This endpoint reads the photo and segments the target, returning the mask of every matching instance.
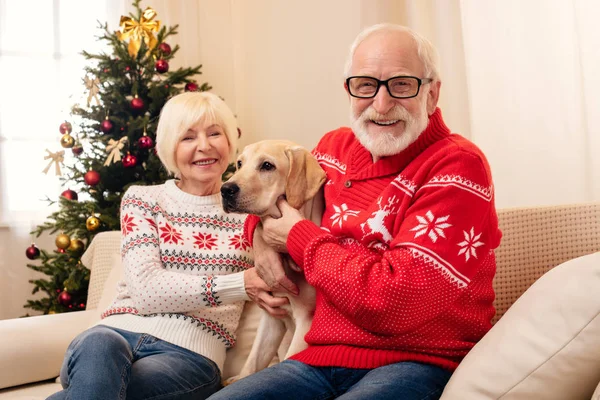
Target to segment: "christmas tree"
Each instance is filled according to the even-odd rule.
[[[201,65],[169,71],[169,62],[177,52],[180,46],[171,47],[166,40],[177,33],[177,26],[161,28],[155,11],[149,7],[144,10],[140,9],[139,0],[132,2],[135,10],[129,17],[121,16],[119,32],[110,32],[106,23],[99,26],[102,33],[97,39],[105,42],[109,51],[98,54],[82,53],[88,63],[83,78],[87,92],[87,103],[72,107],[70,120],[60,124],[60,144],[63,149],[55,152],[47,151],[48,167],[43,171],[55,170],[65,190],[55,199],[47,198],[50,204],[58,203],[58,211],[52,213],[45,222],[37,227],[32,233],[39,237],[43,232],[58,233],[55,240],[57,249],[49,251],[41,250],[33,244],[25,251],[28,259],[39,259],[41,264],[27,266],[49,277],[30,281],[34,286],[32,293],[43,291],[48,296],[37,300],[28,300],[26,307],[48,314],[85,309],[90,272],[80,261],[81,256],[95,235],[101,231],[120,230],[119,209],[122,195],[130,185],[148,185],[163,183],[168,177],[154,150],[155,134],[160,111],[169,98],[183,91],[202,91],[212,89],[206,82],[199,86],[192,78],[200,73]]]

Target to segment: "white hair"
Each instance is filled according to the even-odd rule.
[[[417,54],[424,67],[425,78],[430,78],[436,81],[440,81],[439,64],[439,57],[436,49],[429,40],[418,33],[407,27],[400,25],[388,23],[381,23],[366,28],[358,34],[351,46],[345,65],[344,74],[345,79],[349,77],[352,66],[352,60],[357,48],[362,42],[373,34],[380,32],[396,32],[409,34],[415,42],[417,49]]]
[[[183,135],[193,126],[205,117],[207,123],[213,123],[218,125],[223,129],[229,144],[229,161],[233,160],[236,154],[238,134],[236,120],[232,111],[220,97],[212,93],[206,92],[186,92],[175,96],[168,100],[161,110],[156,137],[156,148],[158,157],[169,172],[176,176],[180,173],[175,160],[175,151],[178,143]]]

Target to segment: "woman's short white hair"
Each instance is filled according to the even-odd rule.
[[[418,56],[423,64],[425,76],[421,78],[431,78],[434,80],[440,80],[439,65],[439,57],[436,49],[429,40],[418,33],[407,27],[400,25],[388,23],[383,23],[368,27],[358,34],[351,46],[346,62],[344,72],[344,77],[349,78],[352,65],[352,60],[358,46],[366,39],[373,34],[380,32],[399,32],[409,34],[414,40],[416,44]]]
[[[193,126],[204,119],[211,124],[217,124],[222,128],[228,140],[230,149],[229,159],[230,163],[236,155],[238,134],[236,120],[234,114],[222,99],[213,93],[205,92],[186,92],[170,98],[161,110],[156,137],[156,145],[157,155],[169,173],[178,176],[180,171],[177,167],[175,159],[175,151],[178,143],[184,134]]]

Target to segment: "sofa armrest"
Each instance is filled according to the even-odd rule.
[[[98,317],[97,309],[67,313],[6,320],[0,320],[0,383],[0,389],[4,388],[53,378],[58,376],[66,349],[74,337],[89,327]]]

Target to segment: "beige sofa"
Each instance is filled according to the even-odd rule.
[[[498,269],[495,281],[497,315],[494,322],[502,318],[468,356],[451,379],[442,399],[589,399],[600,379],[600,310],[595,298],[600,296],[600,203],[509,209],[499,211],[503,240],[497,254]],[[99,312],[112,300],[115,284],[122,274],[119,258],[120,232],[99,233],[84,255],[82,262],[92,270],[87,311],[0,321],[0,399],[42,399],[61,388],[55,383],[66,347],[75,336],[99,319]],[[224,373],[224,378],[236,374],[249,351],[260,313],[255,305],[247,303],[238,332],[238,345],[228,352]],[[563,264],[548,274],[544,274],[559,264]],[[529,291],[528,288],[544,275]],[[527,290],[514,306],[515,301]]]

